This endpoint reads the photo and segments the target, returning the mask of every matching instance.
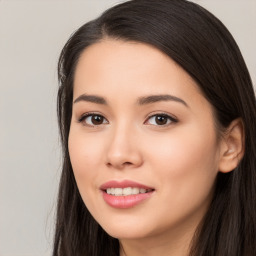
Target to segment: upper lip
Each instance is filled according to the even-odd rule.
[[[100,188],[101,190],[105,190],[109,188],[124,188],[128,187],[143,188],[149,190],[154,190],[154,188],[148,186],[134,181],[128,180],[116,181],[118,180],[111,180],[101,185]]]

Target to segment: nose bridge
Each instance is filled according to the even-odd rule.
[[[124,168],[124,166],[139,166],[142,162],[142,158],[141,153],[139,149],[138,144],[136,128],[130,121],[129,124],[126,120],[122,120],[112,127],[107,151],[107,165],[120,169]]]

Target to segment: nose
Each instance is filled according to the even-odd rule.
[[[106,163],[108,167],[113,168],[120,170],[127,168],[135,168],[141,166],[143,162],[142,153],[139,146],[139,142],[137,134],[129,128],[120,126],[113,130],[109,138],[109,143],[107,147],[106,154]]]

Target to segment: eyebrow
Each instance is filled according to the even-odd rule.
[[[183,100],[182,99],[172,95],[166,94],[162,95],[151,95],[143,97],[141,97],[137,100],[137,104],[139,105],[143,105],[150,104],[162,101],[176,101],[174,102],[182,103],[184,106],[188,107],[188,104]],[[83,94],[76,98],[73,103],[84,101],[90,102],[98,104],[107,105],[107,100],[102,97],[95,95],[91,95]]]
[[[78,103],[76,102],[84,101],[100,104],[107,105],[107,101],[102,97],[95,95],[91,95],[83,94],[81,95],[77,98],[75,99],[73,103]]]
[[[138,100],[138,104],[141,105],[149,104],[161,101],[174,101],[180,103],[181,103],[187,107],[188,107],[188,104],[183,100],[182,99],[172,95],[164,94],[166,95],[152,95],[145,97],[140,97]]]

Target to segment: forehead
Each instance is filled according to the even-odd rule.
[[[78,62],[75,73],[74,86],[74,96],[87,92],[90,93],[104,94],[106,95],[119,90],[119,94],[125,94],[126,96],[130,94],[137,95],[149,92],[152,93],[165,93],[176,94],[176,96],[183,96],[190,97],[196,93],[201,95],[198,85],[194,81],[181,67],[168,56],[156,48],[147,44],[135,42],[127,42],[107,39],[94,44],[85,49],[82,53]]]

